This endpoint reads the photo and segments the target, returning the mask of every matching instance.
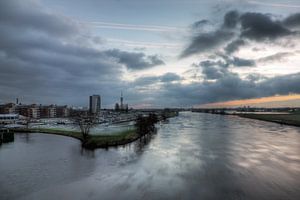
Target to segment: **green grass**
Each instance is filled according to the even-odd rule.
[[[300,114],[239,114],[239,116],[248,118],[261,120],[273,122],[290,125],[299,126],[300,126]]]
[[[15,132],[22,132],[39,133],[52,134],[66,136],[75,138],[81,140],[83,146],[90,149],[101,148],[105,148],[111,146],[116,146],[126,144],[131,142],[139,138],[139,136],[136,132],[136,129],[132,129],[118,132],[108,135],[109,134],[103,135],[93,135],[89,135],[87,139],[84,141],[81,132],[63,130],[61,129],[55,129],[35,128],[33,129],[16,129]]]
[[[49,129],[43,128],[34,128],[30,129],[23,128],[25,129],[14,129],[15,132],[21,132],[40,133],[53,134],[67,136],[76,138],[82,140],[82,134],[79,132],[74,131],[70,131],[59,129],[53,129],[47,128]]]
[[[132,130],[128,130],[116,133],[109,135],[90,135],[87,140],[83,142],[83,146],[91,149],[107,147],[112,146],[116,146],[126,144],[131,142],[139,138],[139,135],[137,134],[135,129],[130,129]]]

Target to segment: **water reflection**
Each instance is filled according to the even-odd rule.
[[[300,193],[300,128],[285,126],[272,123],[240,118],[233,116],[226,116],[186,112],[157,126],[157,134],[150,135],[129,145],[113,148],[90,151],[82,149],[79,142],[75,139],[59,136],[35,134],[17,135],[14,143],[4,145],[0,150],[0,199],[135,199],[299,199]]]

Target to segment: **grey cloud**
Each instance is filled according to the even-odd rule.
[[[227,73],[228,72],[227,69],[222,68],[214,66],[210,66],[210,67],[207,66],[202,68],[202,74],[203,74],[205,79],[210,80],[215,79],[219,79],[225,76]]]
[[[226,46],[224,50],[226,51],[226,53],[230,54],[239,50],[240,48],[241,47],[245,45],[246,43],[245,41],[241,39],[236,39],[238,40],[235,40],[230,43]]]
[[[259,84],[260,89],[266,93],[265,96],[269,95],[269,96],[277,94],[284,95],[286,95],[292,93],[300,93],[300,88],[298,87],[300,84],[300,73],[294,73],[296,74],[291,74],[287,75],[279,76],[272,78],[268,79],[265,81]]]
[[[260,41],[261,40],[270,39],[270,40],[278,38],[284,36],[291,35],[292,33],[291,31],[287,29],[283,26],[282,25],[280,21],[275,21],[270,18],[270,16],[264,14],[258,13],[244,13],[240,18],[242,28],[241,33],[242,37]]]
[[[234,58],[234,59],[230,61],[232,63],[217,61],[204,61],[200,63],[200,66],[202,70],[202,74],[206,80],[213,80],[222,78],[229,75],[230,73],[228,69],[228,68],[230,65],[234,65],[239,67],[246,66],[252,66],[254,65],[254,61],[250,60],[246,60],[238,58]]]
[[[255,61],[250,59],[246,59],[235,57],[234,56],[232,60],[229,60],[229,64],[233,64],[232,65],[240,67],[248,66],[252,67],[250,66],[255,66]]]
[[[206,26],[209,22],[209,21],[204,19],[205,20],[201,20],[193,23],[191,27],[193,28],[191,29],[195,29],[202,28],[205,24]]]
[[[233,38],[234,34],[235,33],[230,30],[231,29],[235,28],[238,22],[239,13],[236,11],[231,11],[227,13],[226,13],[224,17],[223,25],[215,30],[215,31],[207,33],[196,33],[199,35],[194,36],[191,41],[189,45],[184,49],[180,56],[182,58],[189,56],[193,54],[200,53],[207,51],[213,50],[213,49],[217,48]],[[206,23],[208,22],[205,20],[200,20],[202,21],[195,22],[192,27],[196,29],[205,22]]]
[[[225,68],[229,67],[229,65],[226,61],[218,60],[204,60],[206,61],[201,61],[199,65],[206,68],[209,67],[215,66],[223,68]]]
[[[224,17],[224,22],[223,27],[228,28],[235,28],[237,26],[239,19],[239,13],[236,11],[230,11],[226,13]]]
[[[168,82],[177,81],[181,80],[181,77],[178,75],[174,73],[169,73],[171,72],[167,73],[161,76],[160,78],[161,82]]]
[[[259,62],[267,62],[282,61],[286,58],[292,55],[295,55],[295,52],[281,52],[268,56],[259,58],[259,59],[256,60]]]
[[[246,59],[237,57],[230,57],[222,54],[218,55],[222,58],[222,60],[218,59],[219,60],[207,60],[200,62],[200,66],[205,67],[217,66],[222,68],[235,67],[252,67],[256,65],[255,61],[250,59]]]
[[[149,86],[153,84],[158,83],[160,81],[160,77],[156,76],[143,76],[145,77],[140,77],[135,80],[132,85],[133,87],[138,86]]]
[[[185,85],[178,83],[173,83],[167,84],[161,89],[160,96],[160,100],[173,99],[169,104],[180,105],[188,105],[201,104],[241,99],[264,97],[276,95],[286,95],[292,93],[300,93],[300,88],[296,86],[300,84],[300,73],[292,74],[270,78],[266,78],[262,76],[256,75],[256,78],[242,80],[237,74],[229,72],[227,75],[212,82],[207,81]]]
[[[268,78],[260,74],[256,73],[252,73],[252,74],[247,75],[246,79],[252,82],[255,82],[265,80]]]
[[[75,105],[88,105],[87,96],[94,93],[103,94],[103,105],[110,105],[118,100],[119,92],[123,90],[130,104],[146,101],[154,105],[169,106],[189,106],[196,104],[228,100],[267,96],[278,94],[299,93],[300,74],[294,74],[270,78],[254,76],[243,79],[236,74],[229,71],[233,67],[249,65],[251,61],[235,57],[218,55],[215,59],[202,64],[202,73],[207,77],[204,81],[181,84],[182,77],[173,73],[167,73],[160,76],[143,77],[131,82],[121,80],[123,74],[124,66],[132,70],[144,69],[164,63],[157,55],[147,55],[143,53],[135,53],[123,51],[116,49],[112,50],[100,51],[86,44],[82,45],[75,44],[72,38],[81,39],[77,25],[68,19],[45,11],[37,5],[33,5],[26,1],[0,1],[0,81],[1,101],[13,100],[16,96],[28,103],[51,103]],[[233,33],[238,26],[227,24],[224,32],[225,21],[214,33],[195,35],[194,39],[195,45],[191,43],[185,55],[190,55],[201,52],[213,50],[236,39]],[[150,87],[157,83],[158,87]]]
[[[143,76],[136,79],[132,84],[132,86],[149,86],[153,84],[162,83],[167,83],[175,81],[178,81],[182,79],[180,76],[174,73],[168,72],[170,73],[166,73],[160,76]]]
[[[241,47],[245,45],[247,41],[271,41],[288,36],[297,36],[297,32],[289,29],[288,27],[295,27],[299,25],[299,13],[294,14],[288,17],[281,21],[279,20],[273,20],[271,16],[266,14],[252,12],[240,13],[237,11],[230,11],[225,14],[223,21],[220,26],[215,29],[215,30],[208,33],[197,33],[192,37],[190,43],[182,52],[179,58],[183,58],[195,54],[212,51],[220,51],[223,47],[224,44],[225,46],[224,50],[228,55],[236,51]],[[199,23],[202,21],[194,23],[197,25]],[[195,25],[192,27],[196,27]]]
[[[139,53],[122,51],[117,49],[112,49],[114,50],[108,50],[103,53],[106,55],[112,57],[116,59],[118,63],[125,65],[128,69],[135,70],[139,70],[148,68],[159,65],[163,65],[165,64],[163,60],[162,60],[156,55],[147,56],[143,53]]]
[[[216,30],[215,32],[209,33],[200,34],[200,35],[194,37],[191,42],[185,50],[181,53],[180,57],[183,58],[189,56],[193,54],[199,53],[212,50],[217,47],[218,47],[227,41],[231,39],[234,35],[234,33],[228,31],[220,30]]]
[[[285,19],[284,18],[283,23],[285,26],[292,27],[299,27],[300,25],[300,13],[296,13],[294,14],[293,14],[289,16]]]
[[[24,30],[29,31],[36,30],[47,34],[59,36],[69,36],[74,34],[74,32],[79,32],[80,28],[76,22],[67,18],[63,16],[59,16],[43,11],[39,6],[39,5],[32,2],[23,1],[19,0],[12,0],[10,1],[0,1],[0,24],[8,26],[12,26],[18,30],[24,32]]]
[[[127,87],[129,83],[121,79],[124,67],[122,62],[129,63],[131,60],[134,64],[130,67],[148,67],[164,63],[156,56],[149,56],[138,53],[134,54],[126,51],[114,50],[120,53],[119,55],[109,55],[108,51],[100,51],[89,45],[77,30],[77,25],[70,23],[67,18],[51,13],[47,12],[41,7],[29,1],[0,1],[0,81],[1,101],[9,101],[19,97],[22,102],[33,103],[51,103],[75,105],[87,105],[87,96],[93,93],[105,94],[103,101],[103,105],[109,105],[116,100],[121,90]],[[132,97],[144,98],[136,92],[131,92]],[[133,101],[138,101],[138,98],[133,98]],[[79,40],[79,44],[73,42]],[[125,56],[130,56],[127,60]]]

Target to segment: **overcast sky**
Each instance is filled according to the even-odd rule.
[[[23,103],[64,104],[79,106],[86,106],[90,94],[101,94],[103,107],[112,107],[118,99],[122,90],[126,103],[134,107],[187,107],[219,102],[281,95],[300,94],[300,0],[267,0],[263,1],[235,0],[114,0],[1,0],[0,8],[0,103],[13,101],[18,97]],[[293,99],[293,104],[300,105],[300,101]]]

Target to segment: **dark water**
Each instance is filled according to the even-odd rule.
[[[300,128],[235,117],[185,112],[174,118],[167,123],[160,125],[157,134],[153,136],[151,140],[140,141],[124,147],[105,150],[87,151],[80,149],[80,143],[75,139],[59,136],[40,134],[16,134],[14,143],[5,144],[0,147],[0,199],[143,199],[285,199],[300,199]]]

